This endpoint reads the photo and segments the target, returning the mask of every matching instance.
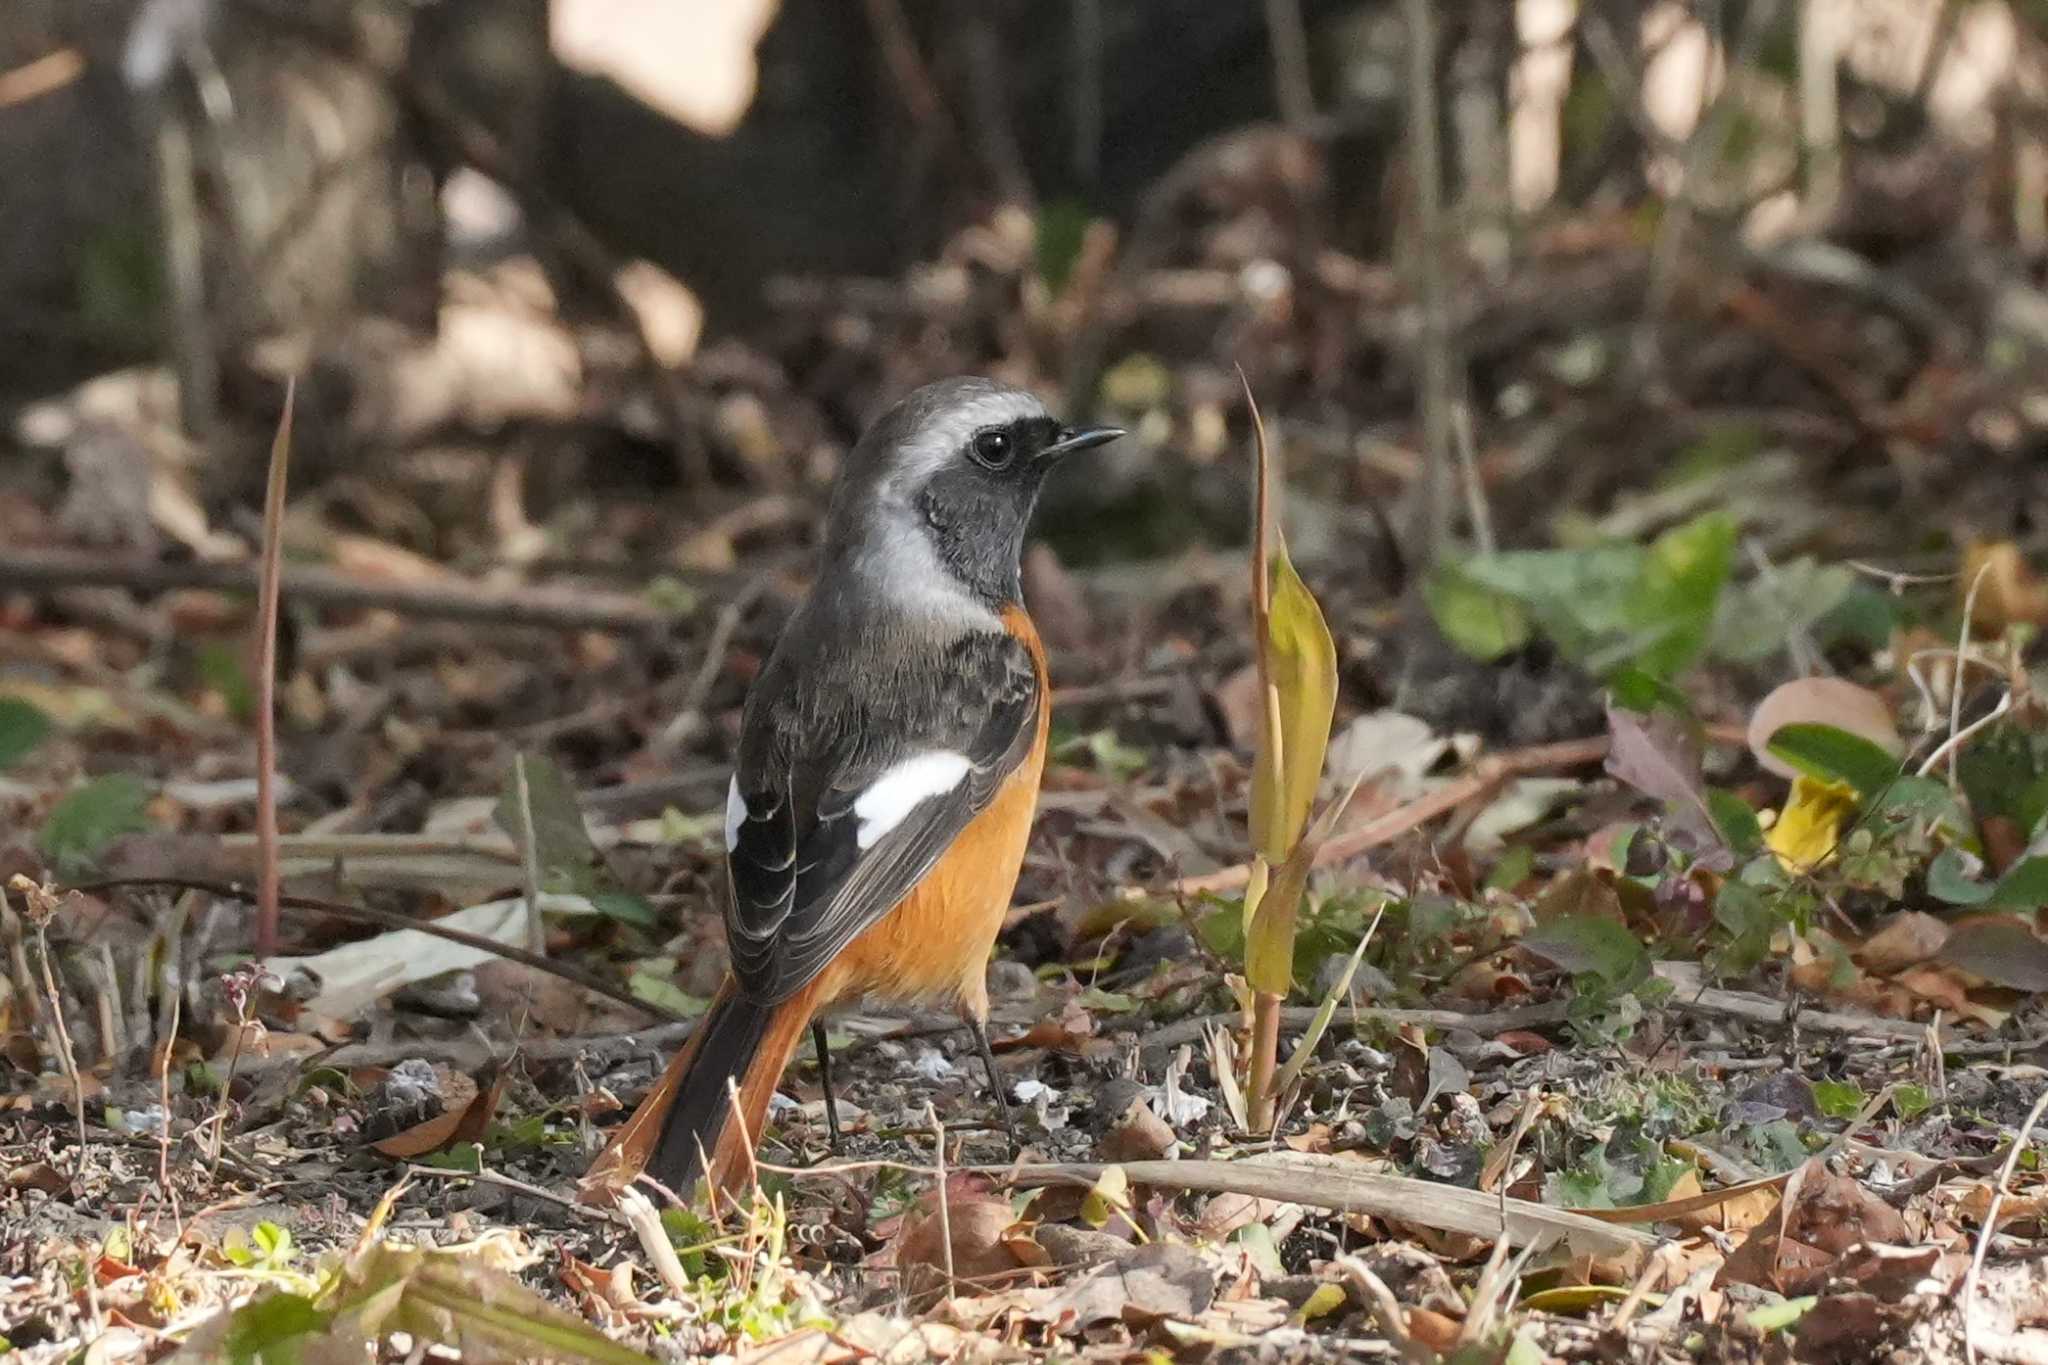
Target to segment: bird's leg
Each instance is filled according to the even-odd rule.
[[[983,1020],[971,1014],[966,1017],[965,1023],[971,1034],[980,1057],[986,1067],[989,1084],[994,1093],[1013,1159],[1021,1152],[1007,1094],[992,1051]]]
[[[842,1138],[831,1075],[827,1032],[823,1021],[813,1019],[811,1026],[811,1032],[818,1063],[824,1099],[830,1146],[835,1155],[839,1153]]]

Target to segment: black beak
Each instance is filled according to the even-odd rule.
[[[1040,452],[1040,459],[1056,459],[1072,453],[1097,447],[1124,436],[1126,432],[1120,428],[1104,426],[1100,427],[1066,428],[1059,431],[1054,441]]]

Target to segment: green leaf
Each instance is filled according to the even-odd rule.
[[[508,768],[493,818],[525,854],[526,816],[531,815],[534,857],[540,870],[541,890],[551,892],[588,893],[595,889],[599,855],[590,837],[573,787],[557,766],[540,755],[516,755]],[[525,811],[519,797],[520,771],[523,766],[526,790]]]
[[[289,1230],[266,1220],[258,1223],[249,1231],[250,1243],[257,1257],[258,1263],[269,1268],[280,1269],[289,1265],[296,1252]]]
[[[660,1217],[662,1226],[686,1273],[694,1278],[702,1276],[714,1267],[723,1267],[723,1260],[707,1258],[707,1250],[722,1240],[718,1230],[700,1215],[689,1209],[672,1207],[661,1210]]]
[[[1853,570],[1837,565],[1822,566],[1811,557],[1800,557],[1758,575],[1727,594],[1714,621],[1710,650],[1715,657],[1739,663],[1756,663],[1780,654],[1795,636],[1809,631],[1848,596],[1857,583]]]
[[[1856,644],[1871,652],[1885,648],[1910,617],[1902,601],[1878,586],[1859,581],[1835,606],[1814,623],[1811,632],[1814,644],[1823,650],[1839,644]]]
[[[0,770],[4,770],[22,759],[46,738],[53,728],[52,722],[41,710],[25,700],[0,697]]]
[[[1794,1325],[1818,1303],[1818,1297],[1809,1295],[1785,1300],[1753,1309],[1746,1316],[1746,1326],[1758,1333],[1772,1333]]]
[[[1646,949],[1625,926],[1611,919],[1589,915],[1566,915],[1539,925],[1521,939],[1520,946],[1575,975],[1591,974],[1612,985],[1638,978],[1647,969],[1648,955]]]
[[[1485,879],[1484,886],[1486,890],[1510,891],[1528,877],[1534,866],[1534,850],[1525,844],[1515,844],[1505,850]]]
[[[257,699],[256,689],[242,649],[222,641],[213,641],[201,646],[197,654],[196,669],[201,682],[210,690],[217,693],[235,719],[246,720],[254,715]]]
[[[1716,830],[1738,858],[1749,858],[1763,847],[1763,832],[1756,812],[1736,794],[1720,788],[1708,788],[1705,793],[1705,801]]]
[[[1423,584],[1423,599],[1440,631],[1456,648],[1479,662],[1490,662],[1525,646],[1534,633],[1527,613],[1515,598],[1487,587],[1462,572],[1456,564],[1446,562],[1430,575]]]
[[[1615,705],[1646,714],[1661,710],[1668,711],[1683,719],[1689,727],[1697,728],[1698,724],[1690,700],[1684,692],[1667,681],[1633,666],[1625,666],[1608,675],[1606,683]]]
[[[1969,906],[1982,904],[1994,895],[1995,887],[1971,879],[1966,868],[1964,854],[1951,845],[1943,848],[1929,864],[1926,876],[1926,885],[1929,895],[1947,904]]]
[[[1601,643],[1619,640],[1634,631],[1629,609],[1631,594],[1645,571],[1646,551],[1640,545],[1612,543],[1571,550],[1513,551],[1473,557],[1460,564],[1460,572],[1476,585],[1523,604],[1536,625],[1570,658],[1582,661]]]
[[[1767,740],[1768,751],[1801,772],[1823,781],[1848,783],[1864,799],[1874,798],[1901,776],[1901,762],[1877,743],[1833,726],[1810,723],[1783,726]]]
[[[1860,1112],[1866,1098],[1860,1088],[1852,1083],[1822,1080],[1813,1082],[1812,1089],[1817,1106],[1825,1116],[1837,1119],[1852,1119]]]
[[[1672,677],[1696,660],[1705,647],[1733,561],[1737,525],[1727,513],[1713,512],[1664,533],[1651,545],[1644,576],[1630,605],[1634,625],[1655,634],[1655,641],[1635,652],[1635,665],[1654,675]]]
[[[1985,899],[1986,904],[2003,909],[2036,909],[2048,904],[2048,857],[2036,856],[2022,859],[2011,867]]]
[[[1975,738],[1957,755],[1957,776],[1977,820],[2002,819],[2010,821],[2021,837],[2030,837],[2048,811],[2048,737],[2034,736],[2010,721],[2000,721]]]
[[[107,845],[122,835],[143,832],[150,827],[145,814],[151,793],[140,779],[123,773],[98,777],[67,794],[50,812],[39,835],[39,847],[61,874],[74,875],[90,867]]]
[[[229,1362],[250,1362],[254,1365],[296,1365],[302,1358],[302,1348],[311,1338],[325,1337],[332,1315],[320,1309],[312,1300],[296,1294],[277,1292],[261,1296],[232,1313],[223,1344]]]
[[[1615,542],[1567,550],[1509,552],[1468,559],[1459,570],[1472,585],[1522,603],[1532,620],[1568,656],[1603,676],[1631,667],[1651,677],[1670,678],[1694,661],[1704,649],[1732,563],[1736,527],[1730,517],[1715,511],[1667,532],[1648,547]]]
[[[601,891],[590,896],[591,905],[601,914],[621,922],[641,927],[655,927],[659,922],[656,912],[646,899],[637,894],[620,891]]]
[[[1893,1086],[1892,1095],[1893,1106],[1902,1120],[1910,1121],[1931,1107],[1932,1097],[1925,1087],[1907,1082]]]
[[[668,975],[637,971],[630,975],[628,985],[630,992],[637,998],[662,1007],[679,1016],[689,1018],[702,1014],[708,1007],[710,1001],[684,993]]]
[[[1874,816],[1890,821],[1925,821],[1930,828],[1941,830],[1951,841],[1966,840],[1974,834],[1975,827],[1969,816],[1945,783],[1935,778],[1908,774],[1899,777],[1869,804]]]
[[[1092,217],[1084,203],[1073,199],[1056,199],[1041,205],[1034,224],[1034,250],[1037,273],[1049,291],[1056,294],[1062,289],[1080,256]]]

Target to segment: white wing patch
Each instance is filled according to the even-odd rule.
[[[857,848],[867,850],[902,821],[924,800],[947,793],[957,787],[972,766],[968,756],[954,751],[931,751],[902,760],[881,774],[854,802],[853,810],[859,822],[856,833]]]
[[[730,781],[726,806],[724,827],[726,848],[729,852],[736,847],[739,831],[748,813],[746,804],[740,793],[736,774]]]

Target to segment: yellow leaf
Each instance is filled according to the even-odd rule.
[[[1270,867],[1263,855],[1255,853],[1252,858],[1242,905],[1243,926],[1248,940],[1256,920],[1258,908],[1262,903],[1268,887],[1270,878]]]
[[[1271,559],[1271,600],[1262,647],[1266,696],[1252,789],[1252,830],[1255,848],[1276,866],[1284,862],[1302,835],[1319,786],[1333,719],[1337,682],[1337,666],[1334,642],[1318,604],[1289,561],[1282,542]]]
[[[1292,1320],[1297,1326],[1325,1316],[1343,1307],[1347,1301],[1347,1295],[1343,1289],[1333,1283],[1325,1282],[1318,1285],[1295,1313]]]
[[[1273,872],[1246,934],[1246,979],[1255,992],[1284,996],[1291,992],[1296,922],[1312,866],[1315,842],[1304,839],[1296,844],[1292,853]]]
[[[1129,1180],[1126,1170],[1120,1165],[1112,1165],[1105,1168],[1095,1184],[1083,1199],[1081,1210],[1082,1217],[1091,1227],[1100,1228],[1119,1212],[1129,1207]]]
[[[1766,835],[1766,844],[1789,872],[1804,872],[1818,866],[1833,856],[1844,826],[1857,808],[1856,790],[1846,783],[1829,782],[1802,774],[1795,779],[1786,805]]]

